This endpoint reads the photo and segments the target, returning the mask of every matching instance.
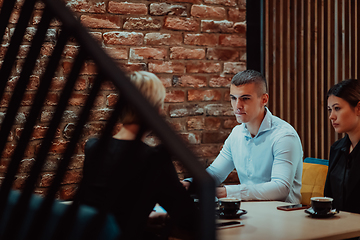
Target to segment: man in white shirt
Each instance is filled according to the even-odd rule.
[[[236,169],[240,181],[240,185],[227,185],[217,188],[217,197],[235,197],[244,200],[277,200],[295,203],[300,203],[301,199],[300,188],[301,190],[302,164],[303,153],[300,139],[296,131],[291,125],[277,117],[273,116],[266,106],[269,98],[267,91],[267,84],[265,79],[259,72],[252,70],[246,70],[235,75],[231,81],[230,92],[231,103],[237,120],[241,125],[235,126],[226,140],[222,149],[217,157],[214,161],[206,170],[215,180],[217,185],[221,184],[232,170]],[[182,183],[187,189],[190,185],[191,180],[185,179]]]

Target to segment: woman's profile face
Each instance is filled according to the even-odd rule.
[[[328,106],[329,118],[331,122],[332,125],[337,133],[347,133],[357,130],[355,129],[360,129],[360,122],[359,111],[357,107],[353,107],[345,100],[341,98],[335,96],[331,94],[328,98]]]

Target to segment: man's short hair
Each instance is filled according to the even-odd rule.
[[[254,83],[258,86],[259,90],[262,89],[261,93],[260,91],[258,92],[259,96],[263,94],[268,92],[266,79],[265,78],[260,72],[253,70],[246,70],[238,73],[232,78],[231,83],[232,84],[236,86],[244,85],[245,84]]]
[[[147,99],[150,104],[156,108],[163,108],[166,91],[164,86],[157,76],[152,73],[144,71],[139,71],[137,72],[133,72],[130,76],[130,81],[136,86],[143,96]],[[140,124],[141,122],[134,108],[131,104],[126,104],[123,109],[120,117],[120,121],[124,124],[128,124],[135,123]]]

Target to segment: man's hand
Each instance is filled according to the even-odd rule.
[[[187,181],[180,181],[187,191],[189,188],[191,183]]]
[[[227,197],[227,195],[226,188],[224,187],[217,187],[216,190],[216,195],[218,198],[222,198]]]

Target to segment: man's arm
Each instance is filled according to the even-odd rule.
[[[270,182],[255,184],[243,184],[226,186],[227,196],[239,198],[243,200],[285,200],[287,197],[293,184],[298,164],[301,164],[302,154],[302,148],[296,135],[286,135],[277,140],[274,144],[273,148],[274,158],[271,171],[271,178]]]

